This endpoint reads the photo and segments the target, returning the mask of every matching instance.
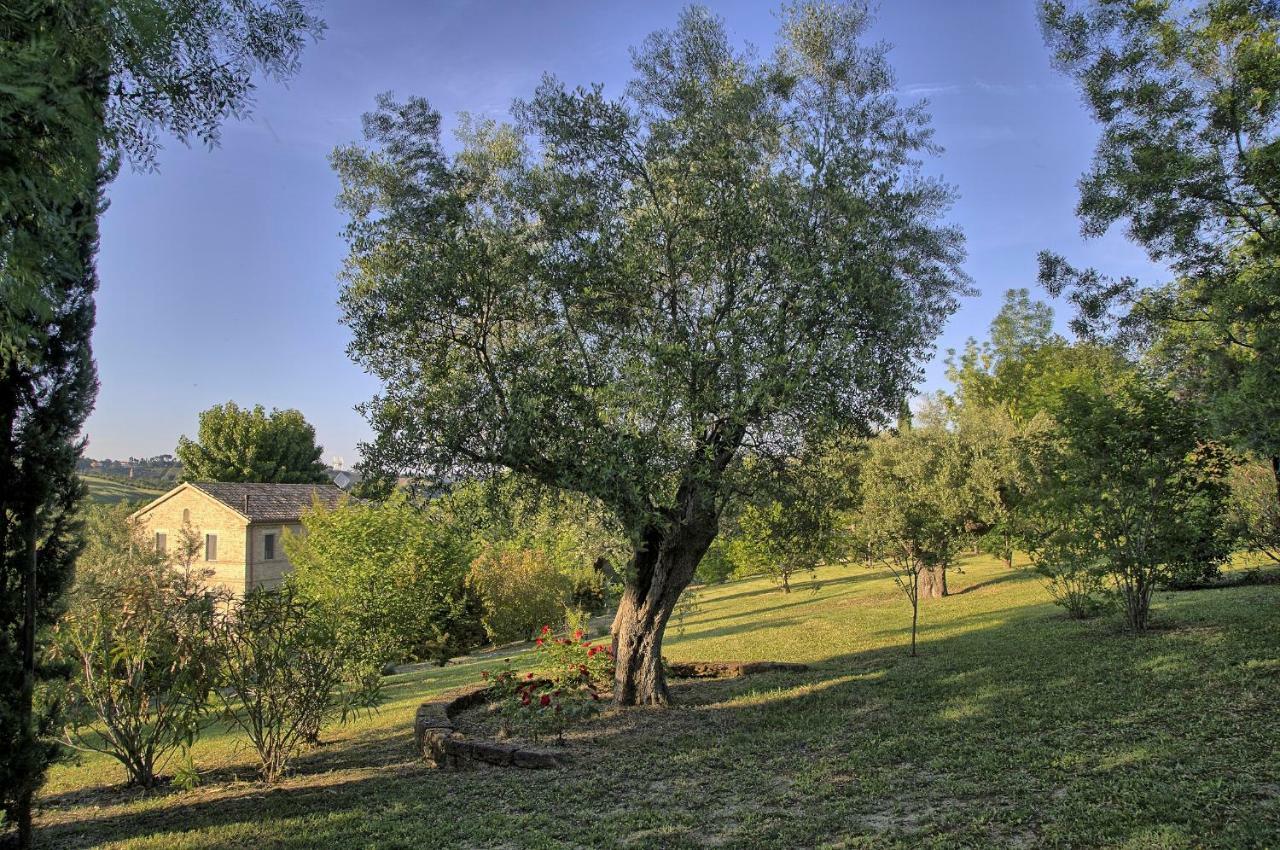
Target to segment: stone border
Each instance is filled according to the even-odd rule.
[[[559,767],[566,762],[566,754],[547,750],[523,747],[480,739],[468,740],[454,726],[454,718],[460,713],[487,702],[489,698],[489,685],[477,685],[422,703],[417,710],[414,722],[414,736],[417,749],[427,763],[433,767],[459,769],[469,766],[488,766],[539,769]],[[669,674],[675,678],[733,678],[763,672],[801,672],[809,669],[808,665],[782,662],[675,662],[668,665]],[[535,679],[534,685],[546,684]]]
[[[416,746],[426,762],[434,767],[459,769],[469,764],[531,768],[549,768],[561,766],[564,756],[550,751],[523,747],[484,740],[468,740],[454,727],[453,720],[459,713],[487,702],[489,698],[489,686],[477,685],[448,696],[441,697],[421,704],[415,714],[414,733]]]

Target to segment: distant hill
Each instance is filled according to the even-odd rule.
[[[111,479],[126,479],[130,481],[141,481],[154,482],[166,486],[172,486],[179,481],[182,471],[182,466],[175,456],[166,454],[148,458],[137,458],[131,457],[125,460],[82,458],[77,462],[77,471],[83,475],[88,475]]]
[[[122,479],[81,474],[81,478],[87,484],[89,501],[100,504],[114,504],[127,501],[140,504],[152,500],[170,487],[162,482],[137,479],[130,481]]]

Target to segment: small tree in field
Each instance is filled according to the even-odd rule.
[[[203,720],[217,678],[218,662],[211,635],[218,596],[205,585],[210,573],[192,567],[201,540],[189,526],[183,528],[174,554],[160,552],[128,514],[128,506],[94,510],[87,528],[87,548],[77,561],[77,577],[68,599],[68,610],[56,626],[56,651],[75,668],[66,690],[64,741],[73,748],[105,753],[122,763],[131,783],[147,788],[154,786],[158,771],[178,748],[191,745]]]
[[[243,730],[259,757],[261,778],[268,783],[278,781],[299,749],[315,741],[325,720],[347,717],[354,709],[371,703],[376,693],[343,689],[343,672],[348,668],[339,650],[335,623],[302,598],[289,583],[278,590],[255,588],[226,610],[216,621],[217,645],[223,669],[222,694],[229,722]]]
[[[727,554],[739,574],[762,573],[780,586],[784,593],[790,593],[792,576],[803,572],[814,573],[818,565],[843,555],[851,543],[847,521],[857,489],[858,451],[834,444],[808,449],[797,459],[760,475],[749,476],[749,480],[759,483],[736,518],[736,532],[729,542]]]
[[[1220,446],[1199,440],[1195,423],[1182,405],[1140,375],[1131,373],[1103,384],[1091,380],[1066,391],[1054,416],[1058,428],[1048,434],[1039,464],[1040,476],[1027,507],[1026,545],[1034,560],[1046,566],[1051,576],[1064,570],[1084,570],[1108,581],[1120,601],[1129,627],[1137,633],[1146,629],[1152,593],[1159,584],[1178,578],[1201,576],[1224,560],[1230,551],[1223,530],[1228,462]]]
[[[862,475],[862,507],[857,520],[861,538],[875,560],[889,569],[896,583],[912,605],[911,655],[915,655],[920,598],[946,595],[946,569],[954,562],[963,534],[965,497],[957,471],[958,439],[944,428],[933,427],[921,429],[906,429],[898,435],[886,434],[872,440]]]
[[[923,109],[899,106],[884,46],[862,43],[870,21],[862,4],[811,3],[784,8],[776,52],[767,60],[731,47],[723,23],[701,8],[686,10],[675,29],[652,34],[635,53],[635,76],[621,97],[608,98],[601,87],[571,90],[550,77],[514,110],[515,125],[463,121],[458,153],[448,154],[440,139],[441,117],[424,100],[382,101],[364,123],[370,146],[336,151],[350,246],[342,304],[355,360],[378,377],[385,390],[364,409],[378,437],[363,452],[371,467],[440,480],[466,470],[510,469],[553,487],[592,495],[612,511],[634,547],[613,629],[618,704],[667,703],[669,696],[661,662],[663,630],[716,533],[743,452],[789,456],[808,435],[838,426],[864,431],[886,419],[918,376],[919,362],[964,288],[961,235],[939,221],[951,198],[948,186],[921,174],[919,157],[934,150]]]

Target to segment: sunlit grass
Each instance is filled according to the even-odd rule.
[[[392,675],[381,710],[325,733],[326,744],[300,758],[295,775],[270,790],[253,781],[252,756],[239,736],[214,723],[191,752],[206,781],[192,792],[121,790],[122,770],[99,756],[54,768],[42,798],[41,837],[45,846],[214,847],[867,847],[964,846],[1267,847],[1280,845],[1280,776],[1275,719],[1280,708],[1280,586],[1256,586],[1158,595],[1153,633],[1135,640],[1112,617],[1077,623],[1061,616],[1032,572],[973,557],[951,579],[952,597],[922,603],[920,659],[907,658],[911,607],[883,573],[856,565],[827,567],[786,595],[761,579],[702,589],[669,630],[664,651],[673,660],[788,660],[811,664],[811,672],[678,684],[673,709],[611,712],[581,728],[572,741],[573,767],[545,774],[511,770],[452,773],[422,767],[411,748],[411,716],[423,698],[476,680],[492,658]]]

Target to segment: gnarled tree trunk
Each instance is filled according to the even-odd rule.
[[[616,666],[613,701],[619,705],[664,705],[670,701],[662,665],[662,641],[665,628],[681,593],[691,580],[698,564],[718,531],[718,515],[713,511],[685,512],[666,527],[652,526],[645,531],[629,570],[626,587],[611,629]]]
[[[919,575],[919,598],[940,598],[948,595],[946,576],[946,568],[941,566],[921,569]]]

